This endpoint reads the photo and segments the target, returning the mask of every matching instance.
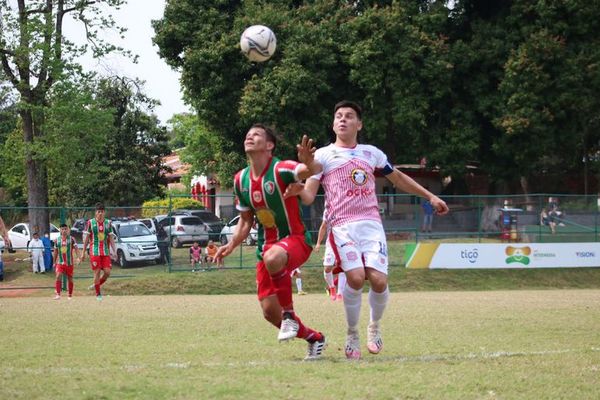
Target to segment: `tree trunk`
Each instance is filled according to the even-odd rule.
[[[35,151],[33,147],[36,138],[40,133],[35,131],[37,129],[31,110],[22,110],[20,114],[23,121],[23,132],[26,149],[25,164],[28,192],[28,212],[30,228],[31,233],[37,232],[42,236],[49,231],[50,224],[48,208],[48,182],[46,165],[44,160],[36,159]]]
[[[525,196],[525,208],[528,212],[529,211],[533,210],[533,203],[531,198],[530,193],[529,185],[527,177],[521,175],[520,180],[520,184],[522,189]]]

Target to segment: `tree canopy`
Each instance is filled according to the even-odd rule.
[[[202,131],[224,139],[228,150],[241,153],[241,142],[248,127],[256,121],[272,124],[285,140],[279,155],[294,158],[294,145],[302,134],[310,134],[321,146],[331,140],[332,106],[342,98],[356,100],[364,107],[364,128],[361,139],[383,148],[394,163],[415,163],[424,156],[445,175],[464,176],[467,165],[476,165],[495,182],[518,181],[525,192],[538,174],[598,172],[599,118],[600,44],[597,34],[600,22],[600,1],[517,0],[501,2],[460,1],[448,3],[444,1],[294,1],[290,0],[229,2],[218,1],[170,0],[161,19],[153,22],[160,54],[169,64],[181,70],[186,100],[196,108]],[[271,61],[251,64],[239,51],[239,35],[248,25],[265,24],[277,34],[278,48]],[[541,190],[564,191],[558,181],[555,186]]]

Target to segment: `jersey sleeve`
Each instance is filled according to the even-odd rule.
[[[385,153],[379,149],[373,146],[373,151],[375,156],[376,162],[375,169],[383,175],[388,175],[392,173],[394,169],[393,165],[389,162],[387,157]]]
[[[290,184],[298,181],[298,170],[302,164],[298,162],[291,160],[287,160],[278,162],[276,168],[276,172],[281,178],[284,183],[289,185]]]
[[[242,174],[247,170],[241,170],[235,175],[234,180],[234,191],[236,202],[235,200],[236,205],[236,209],[241,212],[250,210],[251,208],[250,204],[247,203],[245,196],[242,195],[243,190],[242,185]],[[245,188],[248,190],[249,192],[249,188]]]
[[[326,164],[325,156],[325,152],[322,150],[326,148],[320,148],[322,149],[317,149],[314,156],[315,160],[319,162],[322,166],[325,166]],[[309,179],[315,179],[319,181],[320,181],[324,171],[323,169],[321,172],[311,176]]]

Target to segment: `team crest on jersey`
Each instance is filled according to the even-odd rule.
[[[256,202],[261,202],[262,200],[262,193],[259,191],[255,191],[252,193],[253,201]]]
[[[364,152],[363,150],[363,154],[366,156],[364,157],[371,158],[372,154],[371,151],[365,150]]]
[[[264,183],[264,188],[266,192],[270,195],[271,195],[274,193],[275,189],[275,185],[272,181],[268,181]]]
[[[351,175],[351,179],[356,185],[361,186],[366,184],[367,180],[367,176],[366,172],[362,169],[358,168],[356,168],[352,170]]]

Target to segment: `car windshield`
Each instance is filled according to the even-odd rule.
[[[215,215],[209,212],[197,211],[196,212],[192,212],[191,214],[198,217],[203,220],[203,221],[208,223],[221,222],[219,218]]]
[[[119,237],[123,238],[142,236],[151,235],[151,233],[145,225],[141,224],[134,224],[132,225],[122,225],[118,227]]]
[[[181,218],[181,225],[203,225],[203,223],[199,218],[195,217],[184,217],[186,218]]]

